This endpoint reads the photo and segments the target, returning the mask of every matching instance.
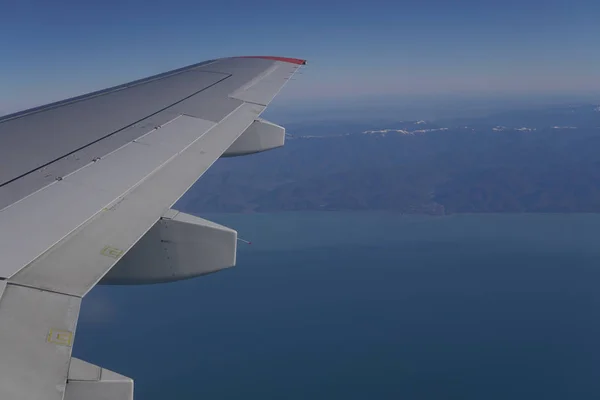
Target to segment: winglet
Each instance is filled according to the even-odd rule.
[[[286,62],[299,65],[306,65],[306,60],[302,59],[294,58],[281,57],[273,56],[240,56],[240,58],[258,58],[272,60]]]

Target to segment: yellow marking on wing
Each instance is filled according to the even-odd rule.
[[[56,329],[50,329],[47,338],[47,342],[59,345],[70,347],[72,346],[73,338],[73,333],[69,331]]]
[[[102,255],[117,259],[124,253],[124,250],[120,249],[107,245],[101,251]]]

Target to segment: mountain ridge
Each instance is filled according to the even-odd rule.
[[[433,121],[401,121],[384,127],[370,126],[366,122],[329,134],[316,134],[300,129],[288,135],[285,147],[270,152],[218,161],[182,200],[187,207],[199,212],[263,212],[313,210],[384,210],[419,214],[442,215],[455,213],[498,212],[600,212],[600,113],[594,110],[594,106],[586,106],[581,110],[585,117],[577,121],[561,109],[557,114],[542,112],[542,118],[528,125],[511,123],[515,115],[504,118],[489,116],[484,124],[480,118],[452,126]],[[572,125],[567,125],[562,115],[568,115]],[[588,118],[591,111],[596,119]]]

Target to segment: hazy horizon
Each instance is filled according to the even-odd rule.
[[[469,0],[451,3],[442,0],[383,2],[346,1],[344,8],[332,3],[310,0],[299,3],[261,1],[250,3],[233,0],[212,4],[209,10],[200,3],[184,0],[170,2],[167,7],[159,1],[141,2],[137,0],[86,4],[69,0],[59,4],[32,0],[5,4],[0,19],[0,34],[7,39],[0,47],[3,55],[0,78],[0,115],[122,83],[209,59],[234,55],[265,54],[307,58],[308,66],[282,92],[276,101],[281,104],[296,102],[315,103],[341,101],[350,98],[398,96],[550,96],[554,94],[587,95],[600,92],[600,54],[596,50],[600,29],[596,16],[600,14],[600,3],[591,0],[507,1],[503,3]]]
[[[397,95],[348,96],[340,99],[336,98],[304,99],[284,98],[280,102],[279,97],[264,111],[264,117],[275,119],[278,123],[323,122],[341,121],[348,122],[355,121],[368,122],[372,120],[436,120],[441,119],[485,116],[502,111],[534,109],[551,106],[577,104],[600,104],[600,91],[596,92],[578,93],[510,94],[488,93],[446,93],[438,95],[425,94],[417,95],[395,94]],[[14,104],[8,105],[0,99],[0,117],[41,105],[46,103],[28,102],[26,107],[14,107]],[[74,92],[65,97],[51,99],[53,102],[85,93]]]
[[[348,121],[356,121],[367,122],[371,119],[396,121],[401,120],[436,120],[450,118],[463,118],[485,116],[504,111],[535,109],[552,106],[559,106],[575,104],[600,104],[600,91],[593,93],[554,93],[519,95],[493,94],[468,94],[462,93],[438,95],[389,95],[348,97],[341,99],[322,99],[310,101],[276,101],[268,107],[264,115],[281,123]]]

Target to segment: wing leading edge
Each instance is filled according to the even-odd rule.
[[[81,361],[73,362],[71,356],[81,298],[98,283],[144,283],[182,279],[215,271],[235,264],[236,231],[172,210],[172,206],[219,157],[241,155],[283,146],[285,130],[258,117],[305,60],[260,56],[220,59],[194,65],[127,84],[0,118],[0,153],[3,165],[0,174],[0,253],[4,257],[0,266],[0,399],[94,399],[111,393],[117,399],[133,398],[133,384],[130,379]],[[152,258],[152,240],[161,241],[178,258],[177,265],[152,264],[152,275],[144,275],[138,264]],[[182,238],[193,238],[212,251],[203,262],[193,263],[198,253]]]

